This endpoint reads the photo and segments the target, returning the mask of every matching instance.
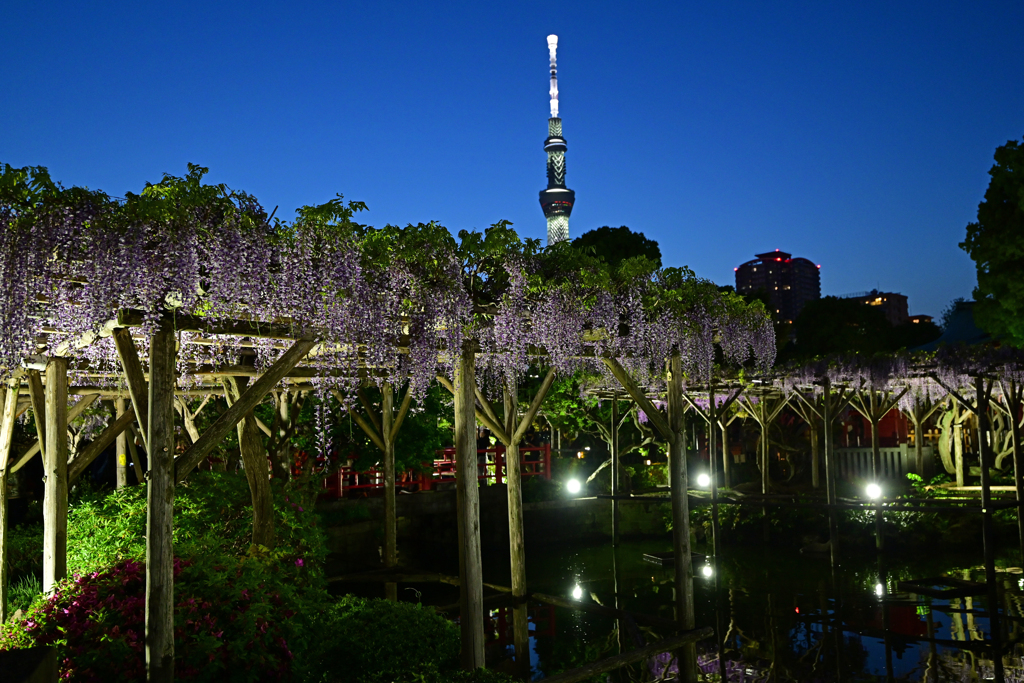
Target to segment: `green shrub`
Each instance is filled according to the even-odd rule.
[[[345,596],[322,612],[314,628],[320,639],[316,646],[316,653],[306,677],[311,680],[333,683],[359,683],[373,681],[418,681],[414,672],[451,672],[457,667],[460,648],[459,632],[453,624],[428,608],[409,603],[395,603],[379,599],[369,599]],[[428,678],[423,681],[448,680],[452,678]]]
[[[14,613],[18,610],[25,611],[42,592],[42,583],[40,578],[34,574],[26,574],[11,583],[8,592],[8,613]]]
[[[7,530],[6,539],[8,555],[7,559],[10,576],[17,577],[30,574],[41,575],[42,569],[42,526],[38,524],[23,524]]]

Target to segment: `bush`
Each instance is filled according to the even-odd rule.
[[[249,545],[252,517],[249,490],[244,477],[215,473],[198,473],[176,491],[174,528],[176,677],[186,680],[249,681],[287,679],[294,657],[303,657],[310,642],[311,616],[327,601],[323,571],[326,548],[313,512],[292,501],[287,490],[274,486],[277,545],[273,550]],[[146,514],[145,487],[125,488],[106,495],[86,494],[69,509],[68,566],[78,576],[60,585],[51,598],[38,598],[21,620],[0,627],[0,650],[50,644],[58,646],[61,675],[78,680],[121,680],[144,674],[145,536]]]
[[[365,681],[417,681],[415,672],[450,672],[457,666],[460,648],[459,632],[453,624],[428,608],[413,604],[345,596],[322,612],[314,629],[321,638],[310,661],[319,663],[318,670],[307,673],[308,679],[333,683],[357,683]],[[451,680],[426,678],[421,680]]]
[[[26,575],[41,575],[42,569],[42,526],[38,524],[23,524],[7,530],[6,540],[8,556],[7,557],[9,576],[18,577]]]
[[[259,681],[284,679],[289,673],[292,656],[288,644],[295,641],[294,613],[286,607],[261,564],[248,559],[236,563],[220,558],[204,561],[175,561],[175,679],[205,681]],[[0,650],[51,644],[58,647],[61,674],[74,680],[92,682],[145,678],[145,566],[133,560],[124,560],[107,570],[61,582],[53,596],[37,601],[19,623],[0,632]]]

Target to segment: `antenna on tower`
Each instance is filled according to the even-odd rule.
[[[557,63],[556,59],[557,43],[558,39],[557,35],[548,35],[547,40],[549,50],[550,68],[550,114],[551,118],[559,118],[558,98],[557,75]]]

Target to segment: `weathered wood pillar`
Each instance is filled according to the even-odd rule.
[[[511,584],[513,595],[513,643],[515,648],[516,670],[520,677],[528,679],[530,670],[525,544],[523,514],[521,463],[519,440],[509,439],[505,453],[510,555]],[[517,392],[506,387],[504,393],[505,435],[513,435],[517,432],[518,410],[518,399]]]
[[[45,400],[44,481],[43,591],[48,593],[52,591],[56,583],[66,577],[67,569],[66,559],[67,539],[68,482],[67,475],[68,448],[67,441],[67,359],[62,357],[49,358],[46,368]]]
[[[975,378],[976,408],[979,462],[981,473],[981,503],[982,507],[984,563],[986,576],[988,611],[990,619],[990,636],[992,643],[991,657],[993,661],[995,680],[1004,680],[1002,640],[1002,630],[1000,625],[997,578],[995,570],[995,540],[991,491],[990,457],[991,447],[989,440],[991,433],[990,399],[993,386],[993,382],[980,377]]]
[[[7,600],[9,580],[7,543],[8,519],[8,471],[12,462],[11,447],[14,426],[16,419],[20,379],[16,378],[7,383],[0,426],[0,624],[7,620]]]
[[[1024,506],[1024,475],[1024,456],[1021,445],[1021,434],[1019,418],[1022,406],[1020,388],[1015,380],[1011,380],[1003,388],[1003,393],[1007,406],[1011,432],[1011,443],[1014,468],[1014,481],[1018,506],[1017,515],[1021,562],[1024,562]]]
[[[176,340],[171,321],[165,319],[152,336],[150,346],[150,378],[148,390],[148,418],[146,431],[149,460],[147,495],[146,610],[145,616],[147,680],[153,683],[170,683],[174,680],[173,565],[172,523],[175,486],[174,467],[174,409],[176,357]]]
[[[688,503],[688,478],[686,456],[686,444],[682,387],[682,365],[679,351],[674,351],[669,362],[668,385],[669,459],[675,569],[675,587],[676,617],[682,630],[691,630],[695,628],[695,617]],[[678,652],[680,679],[685,683],[697,683],[697,660],[695,644],[691,643],[682,646]]]
[[[128,439],[127,430],[122,432],[116,437],[115,448],[116,478],[116,488],[120,489],[127,485],[128,457]],[[125,399],[121,397],[117,397],[114,402],[115,408],[115,419],[121,417],[124,413],[126,409],[126,403]]]
[[[834,446],[833,422],[838,413],[836,402],[832,394],[831,383],[827,376],[822,381],[823,388],[822,413],[824,448],[825,478],[826,494],[828,506],[830,546],[831,553],[832,567],[839,567],[839,548],[838,519],[836,487],[836,468]]]
[[[616,547],[619,543],[620,530],[619,507],[618,495],[621,491],[620,480],[621,475],[619,451],[618,408],[618,400],[613,395],[612,402],[610,432],[611,485],[612,505],[612,545]]]
[[[723,414],[719,420],[718,425],[721,431],[722,450],[723,476],[723,486],[728,489],[731,485],[731,455],[728,437],[728,422]]]
[[[485,667],[481,545],[480,536],[475,407],[475,352],[464,348],[456,363],[454,377],[454,405],[457,503],[460,574],[461,663],[463,668],[469,670]]]
[[[240,447],[240,455],[250,491],[253,510],[253,524],[252,541],[253,545],[270,548],[274,546],[276,534],[274,524],[273,503],[269,479],[269,466],[266,452],[260,431],[255,418],[253,405],[235,425]],[[248,377],[230,377],[225,380],[230,406],[236,405],[248,384]]]
[[[811,462],[812,488],[816,489],[820,487],[820,454],[819,435],[817,427],[817,421],[812,414],[808,423],[810,430]]]
[[[395,444],[395,436],[393,432],[394,417],[393,408],[393,388],[390,382],[385,382],[382,388],[382,411],[381,434],[385,447],[383,452],[385,521],[384,530],[384,547],[383,558],[385,567],[392,568],[398,565],[397,535]],[[387,600],[398,602],[397,583],[385,583],[385,593]]]

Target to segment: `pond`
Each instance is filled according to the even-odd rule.
[[[724,635],[725,664],[728,681],[969,681],[994,679],[988,647],[992,635],[984,589],[959,586],[960,596],[943,595],[958,580],[984,582],[979,554],[928,553],[910,557],[850,557],[833,571],[828,555],[804,556],[792,550],[743,547],[725,549],[717,564],[700,556],[694,560],[697,626],[713,626]],[[671,551],[669,540],[624,541],[616,550],[608,544],[528,548],[528,578],[531,591],[554,595],[586,605],[603,605],[651,616],[673,618],[673,567],[650,562],[644,556]],[[656,628],[624,626],[620,636],[614,617],[531,603],[531,662],[534,681],[632,648],[641,639],[649,644],[667,634]],[[1002,638],[1014,644],[1021,634],[1024,581],[1019,569],[1002,562],[998,575]],[[701,668],[721,681],[717,646],[713,639],[699,644]],[[1005,681],[1024,681],[1020,647],[1007,650]],[[502,610],[491,611],[492,651],[506,646],[500,636],[509,621]],[[508,584],[508,574],[500,558],[485,559],[485,580]],[[615,680],[641,680],[642,666],[659,675],[665,659],[636,665]],[[911,593],[904,582],[951,576],[918,588],[933,596]]]

